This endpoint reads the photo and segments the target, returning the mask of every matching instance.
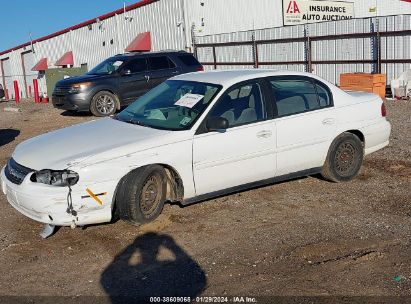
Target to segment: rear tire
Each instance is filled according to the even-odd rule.
[[[101,91],[96,94],[92,98],[90,106],[90,110],[94,116],[101,117],[109,116],[114,114],[116,112],[118,105],[118,100],[116,96],[110,92],[106,91]]]
[[[364,156],[364,149],[363,144],[357,136],[351,133],[345,132],[336,138],[331,145],[324,165],[322,169],[321,175],[326,179],[333,182],[346,182],[352,180],[357,175],[361,168]]]
[[[150,222],[156,219],[162,211],[166,197],[166,174],[164,168],[159,165],[152,165],[150,166],[143,167],[131,172],[123,178],[120,182],[119,188],[116,199],[116,215],[121,219],[129,222],[133,224],[142,224]]]

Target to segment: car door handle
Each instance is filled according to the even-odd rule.
[[[263,130],[265,131],[261,131],[257,133],[257,137],[260,138],[268,138],[272,136],[272,132],[268,130]]]
[[[322,124],[327,125],[333,125],[335,123],[335,119],[331,118],[326,118],[328,119],[324,119],[322,122]]]
[[[150,76],[146,75],[143,77],[145,78],[148,83],[150,79]]]
[[[177,71],[173,71],[172,74],[178,74],[180,72]]]

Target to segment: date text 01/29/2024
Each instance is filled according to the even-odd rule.
[[[190,302],[197,303],[257,303],[256,298],[252,297],[235,296],[231,297],[214,297],[200,296],[195,298],[187,297],[150,297],[150,302],[153,303],[192,303]]]

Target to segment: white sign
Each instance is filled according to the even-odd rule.
[[[115,61],[112,65],[116,67],[118,67],[122,65],[123,61]]]
[[[319,22],[334,21],[350,19],[354,17],[354,2],[332,1],[308,0],[283,0],[283,25],[295,25]]]
[[[194,94],[187,93],[189,94],[186,94],[178,100],[175,104],[175,105],[189,108],[193,108],[198,102],[204,98],[204,95]]]

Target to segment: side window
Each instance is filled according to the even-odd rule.
[[[176,68],[176,66],[174,62],[168,57],[167,58],[169,66],[169,68]]]
[[[184,54],[186,55],[178,55],[177,57],[186,65],[191,67],[192,66],[197,66],[201,65],[198,61],[193,55],[189,54]]]
[[[150,57],[149,60],[150,66],[150,70],[162,70],[171,68],[175,68],[175,64],[166,56],[163,56],[159,57]]]
[[[251,123],[263,120],[266,118],[266,114],[263,99],[262,89],[256,81],[251,83],[248,83],[227,91],[218,101],[209,114],[210,117],[222,117],[227,119],[230,127]]]
[[[324,86],[317,83],[316,86],[317,92],[319,99],[319,104],[321,108],[330,106],[332,103],[332,98],[330,92]]]
[[[278,113],[278,116],[285,116],[300,113],[311,110],[319,109],[320,106],[317,94],[316,89],[313,83],[307,80],[283,80],[279,79],[277,80],[272,80],[270,81],[273,92],[275,96]]]
[[[135,59],[130,62],[127,66],[131,73],[136,73],[143,72],[147,70],[147,64],[146,59],[142,58],[138,58],[140,59]]]

